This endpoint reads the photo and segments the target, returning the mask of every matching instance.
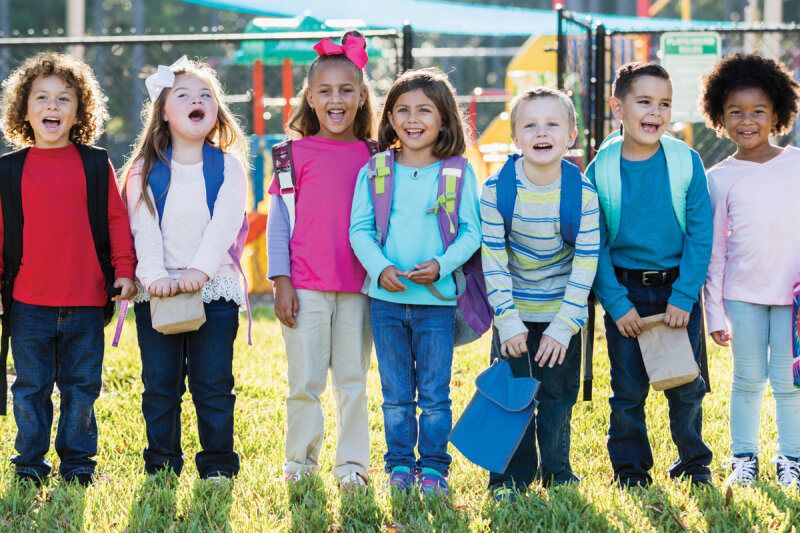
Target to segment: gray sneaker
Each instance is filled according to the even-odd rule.
[[[725,481],[725,485],[749,486],[753,485],[758,478],[759,468],[758,456],[750,454],[737,454],[724,462],[723,466],[731,466],[732,472]]]

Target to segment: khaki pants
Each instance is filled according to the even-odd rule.
[[[306,290],[297,289],[298,309],[295,329],[282,327],[287,352],[289,393],[286,398],[287,420],[284,473],[288,475],[302,469],[316,471],[319,467],[319,457],[324,437],[324,420],[320,397],[326,386],[328,368],[330,368],[333,393],[336,405],[336,448],[334,476],[341,480],[353,471],[367,478],[369,465],[369,435],[366,384],[372,346],[372,334],[369,316],[369,298],[360,293]]]

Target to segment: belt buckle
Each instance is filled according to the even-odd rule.
[[[664,284],[666,279],[667,273],[662,271],[646,271],[642,273],[642,285],[647,286]],[[659,276],[656,280],[651,281],[647,278],[650,276]]]

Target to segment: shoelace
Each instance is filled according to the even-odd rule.
[[[390,484],[398,487],[402,489],[408,488],[410,481],[410,474],[405,472],[399,471],[393,471],[390,480]]]
[[[723,461],[723,467],[732,466],[732,472],[731,476],[735,478],[736,482],[741,483],[752,483],[755,481],[756,469],[756,465],[755,460],[744,457],[733,457]]]
[[[800,481],[800,462],[790,460],[784,455],[777,455],[771,459],[771,463],[777,466],[779,481],[782,485],[789,486]]]
[[[438,480],[425,477],[420,480],[420,490],[425,493],[432,492],[438,492],[442,486]]]

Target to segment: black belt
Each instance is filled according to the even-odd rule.
[[[660,285],[670,284],[678,278],[679,272],[678,267],[661,271],[659,270],[632,270],[614,267],[615,273],[621,281],[635,281],[645,286]]]

